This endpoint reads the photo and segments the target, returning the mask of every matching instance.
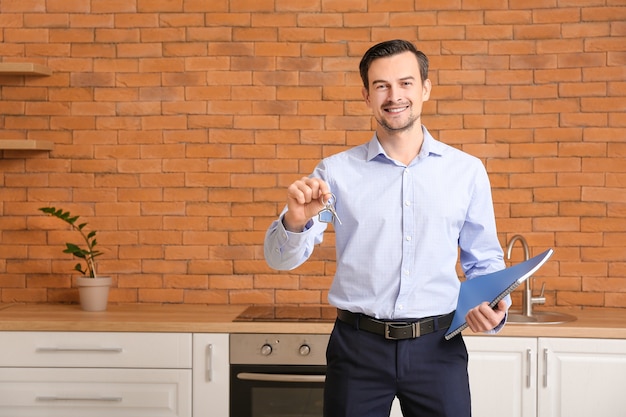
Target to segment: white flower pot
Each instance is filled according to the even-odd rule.
[[[77,280],[77,285],[79,289],[79,296],[81,308],[86,311],[105,311],[107,307],[109,289],[111,285],[112,279],[111,277],[100,277],[96,278],[84,277],[79,277]]]

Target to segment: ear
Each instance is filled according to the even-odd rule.
[[[430,96],[431,88],[432,90],[432,85],[430,79],[426,79],[423,83],[423,93],[422,91],[423,97],[423,101],[428,101]]]
[[[362,90],[362,95],[367,105],[369,105],[370,104],[369,99],[369,92],[367,88],[363,87]]]

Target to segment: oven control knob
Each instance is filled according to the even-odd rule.
[[[299,353],[301,356],[305,356],[309,355],[310,351],[311,350],[309,345],[305,344],[302,344],[299,349]]]
[[[269,356],[272,352],[272,347],[271,345],[266,343],[261,347],[260,351],[263,356]]]

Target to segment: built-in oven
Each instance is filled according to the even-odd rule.
[[[325,354],[329,334],[230,334],[230,417],[323,417],[323,392],[326,365]]]
[[[230,417],[323,417],[323,393],[326,365],[326,350],[329,338],[329,333],[300,334],[258,333],[236,333],[230,335]],[[336,309],[327,306],[313,307],[265,306],[250,306],[235,321],[311,323],[332,323],[336,317]]]

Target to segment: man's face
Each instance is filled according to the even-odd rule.
[[[363,95],[367,104],[372,110],[374,117],[382,128],[389,134],[398,133],[409,130],[418,122],[419,127],[423,103],[429,99],[431,87],[430,79],[422,83],[417,59],[410,51],[392,56],[377,59],[372,62],[368,72],[369,82],[368,89],[363,88]]]

